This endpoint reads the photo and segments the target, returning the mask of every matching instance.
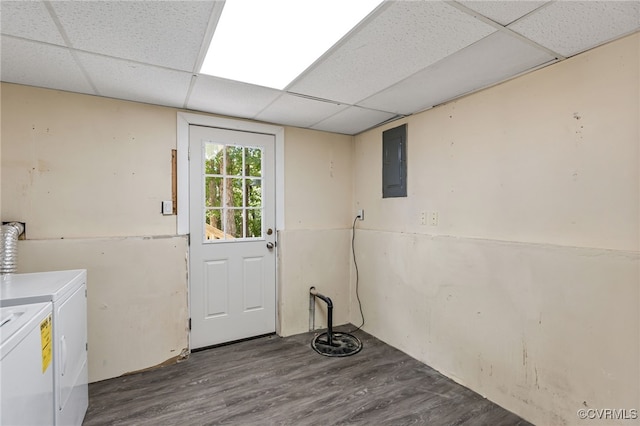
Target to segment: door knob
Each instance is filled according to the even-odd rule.
[[[271,250],[272,249],[273,249],[275,245],[274,244],[273,242],[267,242],[266,247],[267,245],[267,248]]]

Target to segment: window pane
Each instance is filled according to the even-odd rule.
[[[262,148],[251,148],[247,147],[245,150],[245,176],[259,177],[261,176],[262,162]]]
[[[219,177],[205,177],[205,207],[222,207],[223,183],[223,178]]]
[[[226,232],[228,234],[227,238],[231,237],[236,238],[243,238],[243,209],[231,209],[227,211],[227,224],[228,226]]]
[[[247,223],[246,238],[257,238],[262,237],[262,209],[247,209]]]
[[[262,207],[262,179],[246,179],[245,185],[247,203],[247,207]]]
[[[205,174],[222,174],[222,167],[224,147],[223,145],[210,142],[205,142]]]
[[[210,209],[206,210],[205,219],[205,240],[221,239],[224,237],[222,229],[222,222],[221,218],[222,214],[222,210],[218,209]]]
[[[226,197],[225,207],[243,207],[243,179],[239,178],[226,178],[227,186],[227,193]]]
[[[227,175],[241,175],[243,168],[243,148],[239,146],[227,146]]]
[[[204,173],[205,239],[210,241],[215,240],[231,240],[239,238],[263,238],[262,221],[262,204],[263,198],[262,177],[262,170],[263,148],[227,145],[211,142],[204,142]]]

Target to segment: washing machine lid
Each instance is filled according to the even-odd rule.
[[[52,303],[40,303],[7,307],[0,307],[0,359],[4,359],[6,355],[16,348],[20,343],[29,333],[35,327],[39,328],[43,321],[47,321],[52,312]]]
[[[86,270],[81,269],[77,270],[72,270],[32,273],[2,275],[2,280],[0,284],[0,306],[13,306],[33,303],[52,302],[63,298],[74,291],[86,281]]]

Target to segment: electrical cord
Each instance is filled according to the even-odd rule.
[[[359,216],[356,216],[353,222],[352,229],[352,237],[351,241],[352,255],[355,268],[356,276],[356,295],[362,320],[362,324],[353,330],[349,331],[349,334],[359,330],[364,326],[365,320],[363,312],[362,305],[359,294],[359,272],[356,258],[355,247],[355,226]]]

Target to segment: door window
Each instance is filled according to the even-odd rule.
[[[263,148],[242,146],[203,141],[203,152],[204,208],[203,214],[204,228],[203,242],[212,242],[254,239],[263,238],[263,189],[262,180],[263,158]]]

